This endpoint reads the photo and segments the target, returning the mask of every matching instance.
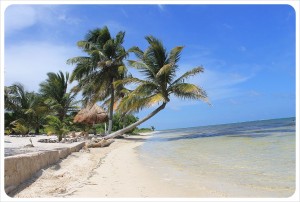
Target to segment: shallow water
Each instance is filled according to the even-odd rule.
[[[225,197],[288,197],[294,194],[295,188],[295,123],[294,118],[238,123],[200,127],[161,131],[157,133],[139,148],[140,159],[150,168],[162,178],[184,188],[192,188],[196,189],[203,187],[214,191]]]

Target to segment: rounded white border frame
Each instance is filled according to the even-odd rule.
[[[157,0],[147,1],[134,0],[124,1],[107,1],[97,0],[91,1],[62,1],[56,0],[48,1],[36,0],[28,1],[0,0],[0,10],[1,14],[0,21],[0,45],[1,43],[0,52],[0,90],[1,94],[0,103],[0,143],[1,151],[0,149],[1,157],[1,180],[0,189],[1,201],[275,201],[273,202],[280,201],[299,201],[300,196],[299,191],[299,124],[299,90],[300,92],[299,83],[299,76],[300,72],[299,57],[300,54],[299,49],[299,28],[300,18],[299,14],[300,4],[300,0],[255,0],[249,1],[237,0],[233,1],[219,0],[201,1],[203,0],[185,1],[161,1]],[[4,146],[4,140],[3,136],[4,132],[4,98],[3,94],[4,90],[4,63],[5,65],[4,56],[4,14],[7,7],[16,4],[147,4],[151,5],[164,4],[207,4],[214,5],[221,4],[225,5],[232,4],[258,4],[283,4],[292,6],[295,10],[296,30],[295,37],[296,35],[296,64],[296,104],[296,177],[296,183],[295,192],[291,197],[285,198],[20,198],[22,199],[8,197],[4,190]]]

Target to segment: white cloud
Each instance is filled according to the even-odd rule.
[[[252,91],[248,92],[249,96],[255,97],[259,96],[263,95],[262,94],[254,90],[250,90]]]
[[[50,26],[56,26],[61,23],[72,25],[80,23],[81,21],[80,19],[69,15],[67,9],[60,7],[56,5],[11,5],[6,9],[5,14],[5,33],[8,34],[36,25],[36,24]]]
[[[229,99],[229,103],[233,105],[238,105],[239,103],[237,100],[233,99]]]
[[[220,72],[218,71],[206,70],[202,76],[198,76],[198,80],[195,76],[193,79],[192,77],[190,81],[199,85],[203,87],[207,92],[209,96],[211,101],[217,100],[234,97],[238,96],[241,92],[239,91],[238,84],[248,81],[252,76],[253,75],[248,76],[244,76],[240,74],[236,73]]]
[[[226,23],[224,23],[221,25],[225,28],[230,30],[234,28],[230,25]]]
[[[246,82],[247,82],[256,75],[256,74],[260,69],[262,65],[252,64],[233,64],[232,61],[228,61],[224,59],[217,58],[214,54],[214,52],[217,47],[209,48],[202,46],[197,46],[189,44],[186,49],[179,63],[179,69],[177,73],[177,77],[181,76],[182,74],[191,69],[198,66],[203,65],[204,69],[204,72],[189,78],[186,82],[195,84],[204,89],[208,95],[209,101],[213,106],[216,101],[223,100],[234,100],[237,102],[236,98],[240,97],[242,95],[246,94],[239,85]],[[167,107],[168,107],[174,110],[178,110],[182,107],[189,105],[194,105],[199,104],[199,101],[187,100],[182,100],[178,98],[174,97],[171,101]],[[246,51],[246,47],[241,46],[242,51]]]
[[[16,82],[19,82],[25,85],[26,89],[37,91],[39,88],[39,84],[47,78],[47,72],[53,72],[57,73],[60,69],[63,72],[70,72],[73,70],[73,66],[66,64],[66,60],[72,57],[82,55],[82,53],[74,46],[70,47],[59,45],[55,45],[45,42],[27,42],[23,44],[14,45],[7,47],[5,51],[4,76],[5,85],[10,85]]]
[[[121,7],[121,11],[123,15],[124,15],[127,19],[129,16],[126,11],[122,8]]]
[[[160,10],[163,11],[165,10],[165,6],[161,4],[159,4],[157,5]]]
[[[186,82],[195,84],[199,86],[204,89],[207,93],[210,101],[213,106],[215,101],[225,99],[231,99],[239,96],[243,93],[238,86],[240,84],[248,81],[253,75],[248,76],[244,76],[237,73],[230,73],[214,71],[210,70],[206,70],[203,74],[200,74],[193,77],[189,78]],[[178,110],[182,107],[189,105],[194,105],[199,104],[199,101],[189,100],[182,100],[173,96],[170,103],[168,106],[169,108],[174,110]]]
[[[238,46],[238,50],[242,52],[248,51],[246,50],[248,49],[244,46],[240,46],[239,48]]]
[[[77,18],[68,17],[65,13],[61,13],[63,14],[58,15],[57,19],[66,23],[66,24],[75,25],[81,22],[81,20]]]
[[[8,33],[15,31],[16,31],[29,27],[33,25],[37,22],[37,14],[35,10],[31,6],[23,5],[13,5],[9,7],[8,7],[5,12],[5,31]]]

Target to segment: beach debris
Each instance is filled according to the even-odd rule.
[[[28,144],[23,147],[34,147],[34,145],[30,144]]]
[[[62,143],[70,143],[83,141],[89,138],[89,134],[88,133],[83,131],[84,132],[77,132],[73,131],[67,135],[66,136],[61,142]]]
[[[87,147],[89,148],[102,147],[106,147],[113,143],[115,141],[111,139],[106,140],[102,138],[100,139],[95,139],[91,140],[88,144],[87,142]]]
[[[34,147],[33,142],[32,144],[32,139],[30,137],[29,142],[30,140],[30,144],[25,145],[24,147]]]
[[[22,134],[12,134],[8,136],[13,137],[36,137],[36,135],[34,134],[24,134],[26,135]]]
[[[83,131],[84,132],[76,132],[72,131],[72,132],[68,134],[59,142],[57,138],[58,137],[51,138],[47,138],[39,139],[38,142],[45,143],[66,143],[81,142],[90,139],[92,139],[94,135],[88,133]]]
[[[58,143],[58,139],[56,138],[42,138],[44,139],[39,139],[38,142],[45,143]]]
[[[90,149],[88,148],[87,144],[83,147],[82,148],[80,151],[81,152],[85,152],[90,153]]]

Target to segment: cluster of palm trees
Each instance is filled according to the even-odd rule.
[[[52,122],[56,119],[60,122],[61,126],[66,123],[72,112],[76,112],[77,108],[75,98],[76,93],[67,92],[69,74],[61,72],[56,74],[51,72],[47,74],[47,80],[41,83],[39,92],[30,92],[25,89],[24,85],[20,83],[16,83],[11,86],[5,86],[4,92],[5,100],[5,125],[6,133],[28,134],[33,129],[35,134],[39,134],[41,126],[51,130],[52,125],[47,125],[47,123]]]
[[[107,138],[112,138],[125,133],[131,130],[152,117],[164,108],[170,100],[170,96],[173,95],[185,99],[196,99],[208,102],[206,92],[202,89],[194,84],[186,83],[186,79],[204,71],[203,67],[196,67],[177,78],[178,62],[184,46],[178,46],[168,52],[160,40],[152,36],[145,37],[149,45],[144,51],[135,46],[126,51],[123,45],[125,36],[125,32],[120,32],[114,37],[111,36],[109,30],[106,26],[102,28],[89,31],[85,38],[77,43],[78,47],[82,49],[86,56],[79,56],[67,60],[67,63],[75,65],[75,67],[69,78],[69,74],[57,73],[48,73],[48,79],[40,85],[41,89],[39,94],[34,94],[24,91],[22,85],[16,84],[10,87],[5,87],[5,106],[7,110],[13,110],[15,114],[20,113],[27,119],[15,121],[19,123],[34,126],[38,129],[38,125],[43,121],[40,117],[53,111],[56,116],[62,123],[66,116],[75,109],[75,96],[78,92],[82,92],[82,101],[83,105],[93,104],[100,101],[108,110],[109,117],[108,132]],[[112,132],[113,121],[113,115],[116,110],[122,116],[137,112],[146,107],[150,107],[156,104],[160,104],[154,111],[147,116],[128,126],[118,131]],[[136,60],[127,60],[129,66],[138,69],[145,78],[135,78],[128,72],[125,61],[131,52],[135,55]],[[68,81],[72,82],[76,81],[76,86],[67,94],[67,87]],[[33,102],[39,102],[43,103],[36,109],[31,108]],[[135,84],[135,89],[129,89],[127,84]],[[36,123],[31,125],[30,121]],[[34,97],[29,99],[30,95]]]

